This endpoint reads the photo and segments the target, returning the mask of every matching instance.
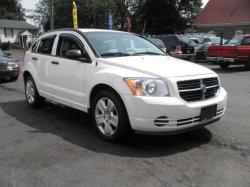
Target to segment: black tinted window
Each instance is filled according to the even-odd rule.
[[[177,37],[175,36],[167,36],[165,37],[160,37],[160,39],[164,42],[165,46],[169,47],[173,49],[174,48],[178,45],[179,45],[179,42]]]
[[[39,45],[37,52],[43,54],[51,54],[55,38],[55,36],[51,37],[50,37],[42,39]]]
[[[250,45],[250,37],[247,37],[243,39],[242,44],[243,45]]]

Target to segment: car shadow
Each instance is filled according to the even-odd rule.
[[[60,137],[66,141],[92,151],[122,156],[137,157],[159,157],[168,155],[172,155],[177,153],[186,151],[199,146],[206,144],[211,140],[212,136],[211,132],[205,128],[186,133],[180,135],[162,136],[151,136],[132,134],[122,143],[113,143],[105,141],[98,136],[87,114],[80,111],[65,107],[49,104],[41,109],[31,109],[24,100],[18,101],[0,103],[0,106],[5,113],[22,123],[33,128],[33,130],[29,130],[29,133],[50,133]]]
[[[6,78],[7,79],[1,79],[0,77],[0,85],[3,84],[15,82],[16,81],[11,80]]]

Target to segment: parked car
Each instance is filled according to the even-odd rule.
[[[182,59],[189,60],[190,60],[194,59],[195,55],[195,42],[194,42],[184,35],[173,34],[171,35],[159,35],[155,37],[158,38],[162,40],[171,55],[171,56]]]
[[[129,131],[151,134],[179,133],[213,123],[218,120],[225,113],[227,98],[227,92],[221,87],[218,75],[214,72],[204,67],[168,56],[148,40],[131,33],[117,31],[88,29],[64,29],[49,32],[39,37],[25,54],[23,72],[26,99],[29,106],[34,108],[42,106],[46,98],[85,112],[89,112],[99,135],[108,140],[118,140],[127,136]]]
[[[147,39],[157,46],[164,52],[166,52],[164,53],[168,52],[165,45],[162,40],[155,38],[151,37],[147,37]]]
[[[13,81],[17,80],[20,73],[20,68],[18,62],[8,54],[4,52],[0,49],[0,79],[8,79],[12,81]]]
[[[230,65],[235,64],[244,64],[249,70],[250,68],[250,35],[242,35],[240,36],[236,36],[227,42],[222,46],[213,46],[209,47],[208,52],[208,60],[216,62],[218,62],[221,67],[224,68],[228,68]]]
[[[204,38],[201,44],[197,50],[196,53],[196,60],[199,61],[203,60],[207,60],[207,56],[208,50],[209,47],[215,45],[220,45],[221,41],[221,38],[220,37],[216,37],[212,36],[214,37],[208,37]],[[228,40],[222,39],[222,44],[226,44],[224,43]]]

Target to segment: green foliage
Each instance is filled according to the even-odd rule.
[[[175,33],[184,31],[192,22],[197,15],[200,9],[201,5],[201,0],[146,0],[138,9],[136,13],[136,20],[139,26],[136,28],[142,31],[144,27],[146,33],[155,34]]]
[[[20,0],[1,0],[0,3],[0,19],[4,19],[17,20],[24,20],[24,13],[21,5],[19,1]]]
[[[80,28],[108,28],[108,16],[110,12],[113,17],[113,25],[114,29],[125,30],[127,29],[127,17],[132,18],[132,30],[135,32],[141,33],[144,27],[146,32],[152,34],[172,33],[182,31],[187,27],[191,25],[192,22],[199,12],[201,5],[201,0],[75,0],[78,8],[78,18],[79,22],[78,24]],[[72,17],[72,0],[54,0],[54,20],[55,28],[73,28]],[[49,30],[49,13],[48,0],[40,0],[31,14],[31,17],[39,24],[44,26],[45,30]]]

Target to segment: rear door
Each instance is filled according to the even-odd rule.
[[[36,63],[37,74],[38,76],[39,92],[46,95],[52,96],[51,89],[51,81],[48,76],[48,65],[50,64],[50,60],[52,55],[52,51],[54,43],[56,36],[55,34],[51,35],[48,35],[42,38],[39,43],[35,54],[34,52],[32,55],[32,60],[35,65]]]
[[[50,61],[48,68],[48,78],[50,79],[52,87],[52,91],[55,99],[59,102],[79,109],[85,109],[84,98],[85,100],[85,73],[86,63],[89,63],[88,58],[82,58],[76,59],[67,57],[65,53],[69,50],[80,50],[82,54],[86,55],[88,56],[84,46],[80,38],[74,34],[68,33],[59,34],[56,40],[57,46],[53,52],[53,56]]]
[[[250,56],[250,37],[245,37],[242,42],[242,45],[238,46],[238,56],[241,58],[249,58]]]

